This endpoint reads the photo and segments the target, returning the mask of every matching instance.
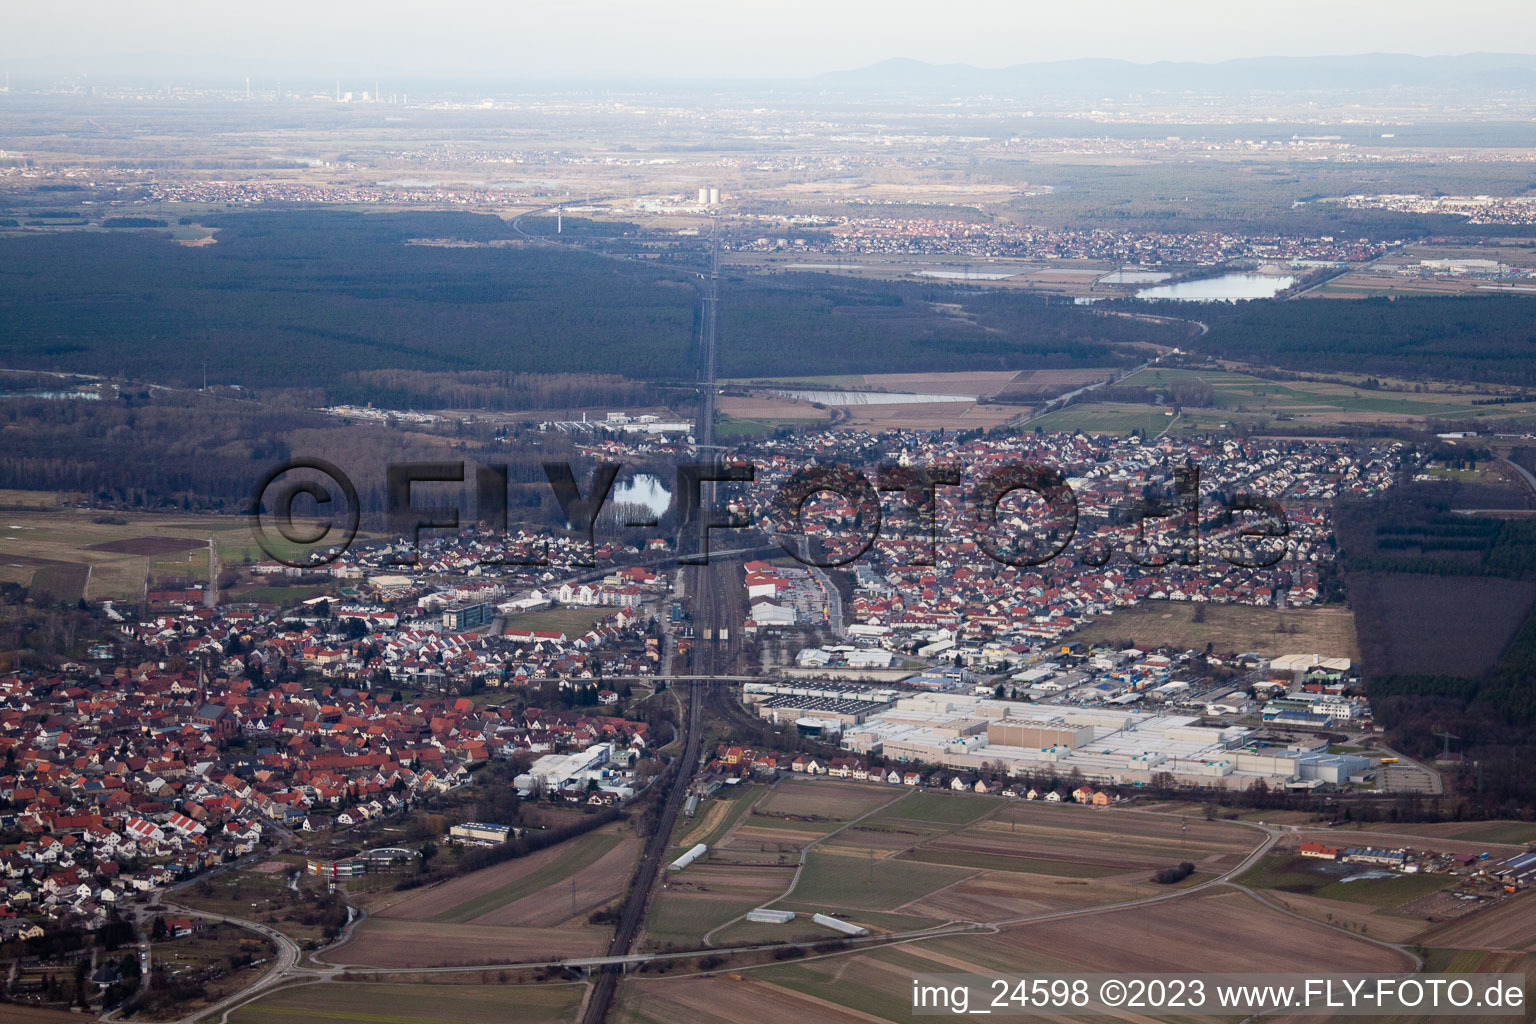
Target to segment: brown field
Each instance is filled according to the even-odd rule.
[[[899,429],[927,430],[946,429],[987,429],[1007,423],[1027,411],[1016,406],[996,404],[980,405],[970,402],[867,405],[846,407],[849,417],[837,425],[842,429],[894,430]]]
[[[865,1024],[884,1021],[883,1017],[861,1012],[748,976],[738,980],[718,975],[708,977],[634,980],[623,985],[614,1019],[631,1024],[674,1024],[684,1021],[694,1024],[738,1024],[743,1021],[770,1019],[795,1021],[799,1024]],[[765,1007],[772,1009],[771,1017],[765,1017]]]
[[[1270,900],[1308,918],[1357,932],[1363,927],[1369,936],[1389,942],[1405,943],[1424,930],[1423,917],[1411,917],[1365,903],[1358,903],[1299,893],[1271,891],[1265,894]]]
[[[725,898],[737,896],[777,896],[786,889],[793,874],[793,867],[773,868],[701,861],[691,866],[684,872],[670,874],[667,880],[669,891],[692,895]]]
[[[570,957],[598,955],[606,948],[609,929],[588,926],[549,928],[502,928],[493,926],[368,918],[357,928],[352,939],[325,957],[335,964],[392,968],[425,967],[540,961]]]
[[[790,779],[780,783],[758,802],[754,809],[767,815],[804,816],[841,822],[859,817],[901,796],[867,783]]]
[[[0,489],[0,507],[52,508],[61,504],[65,497],[60,492],[7,489]]]
[[[545,867],[558,862],[568,849],[562,844],[542,850],[525,857],[507,861],[439,884],[402,892],[387,892],[368,905],[370,918],[383,917],[397,920],[424,921],[517,882]]]
[[[782,419],[829,420],[832,413],[827,409],[817,409],[811,403],[783,396],[773,395],[751,395],[747,396],[721,396],[717,401],[717,407],[720,413],[727,416],[750,419]]]
[[[1151,894],[1155,887],[1144,881],[1139,885],[1111,879],[1076,879],[1027,874],[1013,871],[987,871],[931,894],[903,908],[905,912],[943,920],[988,921],[1079,909],[1122,902]]]
[[[1117,372],[1112,368],[1088,368],[1084,369],[1071,369],[1021,371],[1004,387],[995,393],[1010,396],[1050,396],[1104,380]]]
[[[230,1014],[231,1024],[289,1024],[308,1021],[372,1021],[399,1024],[495,1024],[514,1019],[521,1024],[549,1024],[573,1019],[586,987],[579,984],[551,985],[500,985],[335,983],[294,987],[263,998]]]
[[[1110,643],[1125,639],[1141,643],[1165,644],[1186,649],[1199,649],[1212,642],[1216,651],[1255,652],[1269,656],[1291,653],[1316,653],[1326,657],[1359,657],[1352,612],[1341,608],[1278,608],[1237,605],[1204,605],[1205,622],[1194,622],[1195,603],[1158,601],[1145,603],[1096,620],[1073,635],[1072,639],[1093,643]]]
[[[911,849],[943,833],[937,827],[873,825],[853,825],[818,848],[826,851],[862,855],[873,849],[877,855],[890,855]]]
[[[993,395],[1007,388],[1019,378],[1032,375],[1032,371],[963,371],[956,372],[865,374],[863,379],[869,387],[884,391],[985,396]],[[1048,373],[1058,371],[1038,371]],[[1069,373],[1080,371],[1063,371]]]
[[[1240,972],[1262,963],[1266,972],[1330,971],[1396,971],[1409,967],[1406,956],[1272,910],[1245,894],[1227,889],[1147,906],[1110,911],[1086,917],[1015,926],[995,935],[957,937],[923,941],[923,946],[962,955],[988,969],[1129,972],[1187,971]]]
[[[4,1017],[8,1024],[66,1024],[66,1022],[79,1022],[87,1018],[66,1011],[27,1006],[19,1004],[7,1003],[4,1010]]]
[[[191,538],[158,536],[131,538],[105,542],[86,546],[85,550],[141,555],[158,555],[206,547],[206,543]]]
[[[233,567],[248,558],[258,562],[266,557],[253,539],[248,520],[237,517],[113,513],[125,523],[97,523],[98,511],[69,508],[34,508],[8,511],[0,535],[0,566],[10,569],[0,577],[12,579],[30,570],[30,584],[35,587],[53,586],[55,595],[66,593],[91,599],[137,599],[144,589],[146,577],[174,576],[206,580],[208,563],[205,550],[209,536],[215,537],[222,563]],[[153,544],[161,550],[147,550]]]
[[[1528,891],[1519,894],[1496,907],[1433,928],[1423,933],[1419,940],[1421,944],[1442,947],[1536,952],[1536,897]]]
[[[628,837],[593,863],[581,869],[567,879],[473,919],[472,924],[529,927],[548,927],[563,924],[574,918],[583,918],[594,909],[622,895],[626,890],[641,847],[637,838]]]
[[[825,836],[835,824],[826,822],[826,827],[818,828],[809,826],[787,827],[754,824],[754,819],[747,817],[735,828],[728,839],[716,848],[721,851],[758,852],[774,853],[783,850],[796,850]]]
[[[1126,882],[1143,881],[1142,875],[1186,860],[1213,874],[1230,869],[1258,844],[1257,834],[1241,826],[1197,819],[1182,822],[1177,818],[1070,807],[1012,804],[998,814],[953,834],[932,839],[905,855],[909,859],[1023,873],[1067,877],[1090,877],[1134,873]]]

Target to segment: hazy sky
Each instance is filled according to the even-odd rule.
[[[323,77],[335,73],[367,76],[465,74],[517,77],[800,77],[900,57],[988,66],[1090,56],[1136,60],[1217,60],[1249,56],[1397,52],[1439,54],[1481,51],[1536,52],[1536,6],[1528,0],[1466,0],[1452,5],[1421,0],[1304,0],[1262,4],[1240,0],[1099,0],[1087,4],[1033,0],[972,0],[956,3],[909,0],[458,0],[406,3],[399,0],[251,0],[4,0],[0,68],[95,72],[141,66],[149,70],[213,69],[237,75],[287,67]]]

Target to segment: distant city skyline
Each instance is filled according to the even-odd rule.
[[[65,5],[17,4],[7,13],[8,31],[0,46],[0,66],[19,73],[260,75],[277,74],[427,77],[491,77],[511,79],[778,79],[856,68],[895,57],[996,68],[1026,62],[1095,57],[1136,61],[1220,61],[1244,57],[1338,55],[1385,52],[1436,55],[1487,51],[1536,53],[1536,15],[1520,0],[1468,0],[1449,14],[1443,5],[1421,2],[1296,0],[1283,9],[1198,0],[1158,4],[1105,0],[1087,17],[1079,7],[981,0],[937,13],[932,5],[911,0],[781,0],[773,5],[715,0],[540,0],[510,4],[468,0],[428,7],[391,0],[305,4],[282,0],[258,6],[219,6],[160,0],[127,4],[87,0]]]

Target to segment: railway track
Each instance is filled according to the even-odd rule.
[[[699,764],[702,741],[701,716],[709,692],[717,686],[710,677],[729,668],[731,640],[720,641],[721,626],[730,631],[733,605],[723,601],[722,562],[690,566],[688,593],[692,595],[696,635],[690,649],[690,674],[705,678],[690,681],[683,727],[683,749],[670,769],[672,773],[655,827],[647,842],[608,950],[609,957],[628,956],[642,928],[648,905],[670,843],[670,837]],[[711,269],[700,278],[699,386],[701,398],[694,437],[701,451],[713,452],[719,249],[718,220],[711,228]],[[611,1009],[624,968],[608,963],[601,968],[583,1009],[582,1024],[604,1024]],[[702,513],[684,527],[679,538],[679,555],[686,546],[696,553],[707,545],[706,516]],[[713,484],[703,483],[701,490],[702,508],[712,507]]]

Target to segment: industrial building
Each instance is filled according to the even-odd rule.
[[[1344,862],[1402,869],[1407,862],[1407,850],[1390,850],[1366,847],[1346,848],[1340,859]]]
[[[558,791],[572,785],[584,785],[590,779],[601,779],[601,769],[612,757],[612,749],[609,743],[598,743],[582,751],[566,754],[547,754],[537,759],[527,772],[516,777],[513,784],[519,794],[525,797],[533,793]]]
[[[864,722],[869,715],[892,707],[891,702],[837,697],[807,696],[785,694],[766,697],[753,703],[758,715],[776,724],[809,718],[838,724],[844,728]]]
[[[752,704],[772,696],[786,695],[846,700],[860,700],[884,704],[894,702],[900,694],[898,690],[885,686],[874,686],[838,681],[812,682],[789,682],[751,681],[743,684],[742,703]]]
[[[932,693],[899,698],[890,708],[866,714],[862,720],[844,727],[842,747],[859,754],[882,754],[890,759],[975,770],[986,764],[1003,765],[1011,775],[1045,771],[1066,775],[1077,769],[1090,782],[1115,785],[1143,785],[1164,772],[1183,784],[1242,789],[1261,779],[1269,783],[1341,784],[1370,766],[1368,760],[1299,744],[1281,748],[1256,744],[1250,728],[1207,726],[1197,717],[1119,706],[1044,706],[954,694]],[[801,710],[800,715],[824,713]]]
[[[1506,884],[1521,887],[1527,887],[1536,883],[1536,848],[1525,853],[1514,856],[1503,862],[1493,873]]]
[[[488,602],[467,602],[445,608],[443,612],[443,627],[448,630],[458,631],[470,629],[491,621],[494,616],[493,606]]]
[[[468,822],[452,826],[449,832],[450,838],[455,838],[469,845],[486,846],[494,846],[506,842],[512,832],[511,827],[506,825],[480,822]]]

